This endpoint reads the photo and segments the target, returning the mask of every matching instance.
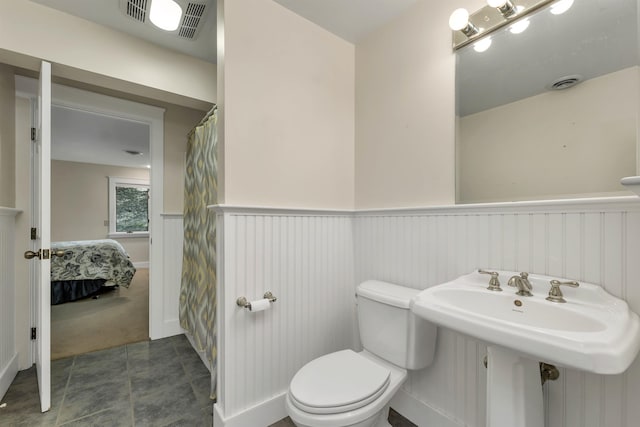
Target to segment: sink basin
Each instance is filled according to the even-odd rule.
[[[520,273],[499,270],[503,292],[487,290],[488,276],[476,272],[462,276],[450,282],[427,289],[419,293],[411,309],[415,314],[442,326],[493,344],[501,346],[536,360],[600,374],[618,374],[624,372],[635,358],[640,348],[640,321],[637,314],[631,311],[626,302],[611,295],[599,286],[582,282],[578,288],[561,287],[567,303],[556,303],[546,300],[550,286],[549,281],[558,278],[532,274],[528,277],[533,287],[531,297],[517,296],[515,288],[507,286],[508,278]]]

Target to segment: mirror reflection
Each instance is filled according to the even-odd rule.
[[[456,77],[457,125],[456,139],[457,203],[469,203],[562,198],[628,194],[620,184],[620,178],[636,174],[640,76],[638,41],[638,0],[563,0],[571,6],[563,12],[555,3],[525,18],[513,26],[504,28],[482,40],[485,50],[469,45],[457,51]]]

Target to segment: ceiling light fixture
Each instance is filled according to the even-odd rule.
[[[159,28],[166,31],[175,31],[179,26],[183,11],[179,4],[172,0],[152,0],[149,14],[149,18],[152,23]]]

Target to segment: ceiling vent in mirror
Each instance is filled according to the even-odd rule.
[[[561,90],[566,89],[572,87],[576,85],[582,81],[582,75],[571,75],[569,76],[565,76],[555,80],[549,85],[549,89],[554,90]]]
[[[179,27],[174,31],[162,31],[165,33],[184,39],[192,40],[197,37],[200,24],[204,22],[211,0],[202,0],[198,1],[188,0],[172,0],[182,8],[183,12]],[[148,17],[150,7],[153,0],[120,0],[120,10],[127,16],[143,24],[157,28],[149,22]]]
[[[126,2],[121,2],[121,6],[124,6],[124,11],[126,15],[138,21],[142,22],[146,22],[147,10],[149,0],[126,0]]]

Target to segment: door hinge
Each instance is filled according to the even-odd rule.
[[[37,238],[37,228],[33,227],[30,230],[30,240],[36,240]]]
[[[31,340],[36,340],[37,338],[37,334],[36,329],[37,328],[33,327],[31,329]]]
[[[36,141],[36,128],[32,127],[31,130],[31,141]]]

